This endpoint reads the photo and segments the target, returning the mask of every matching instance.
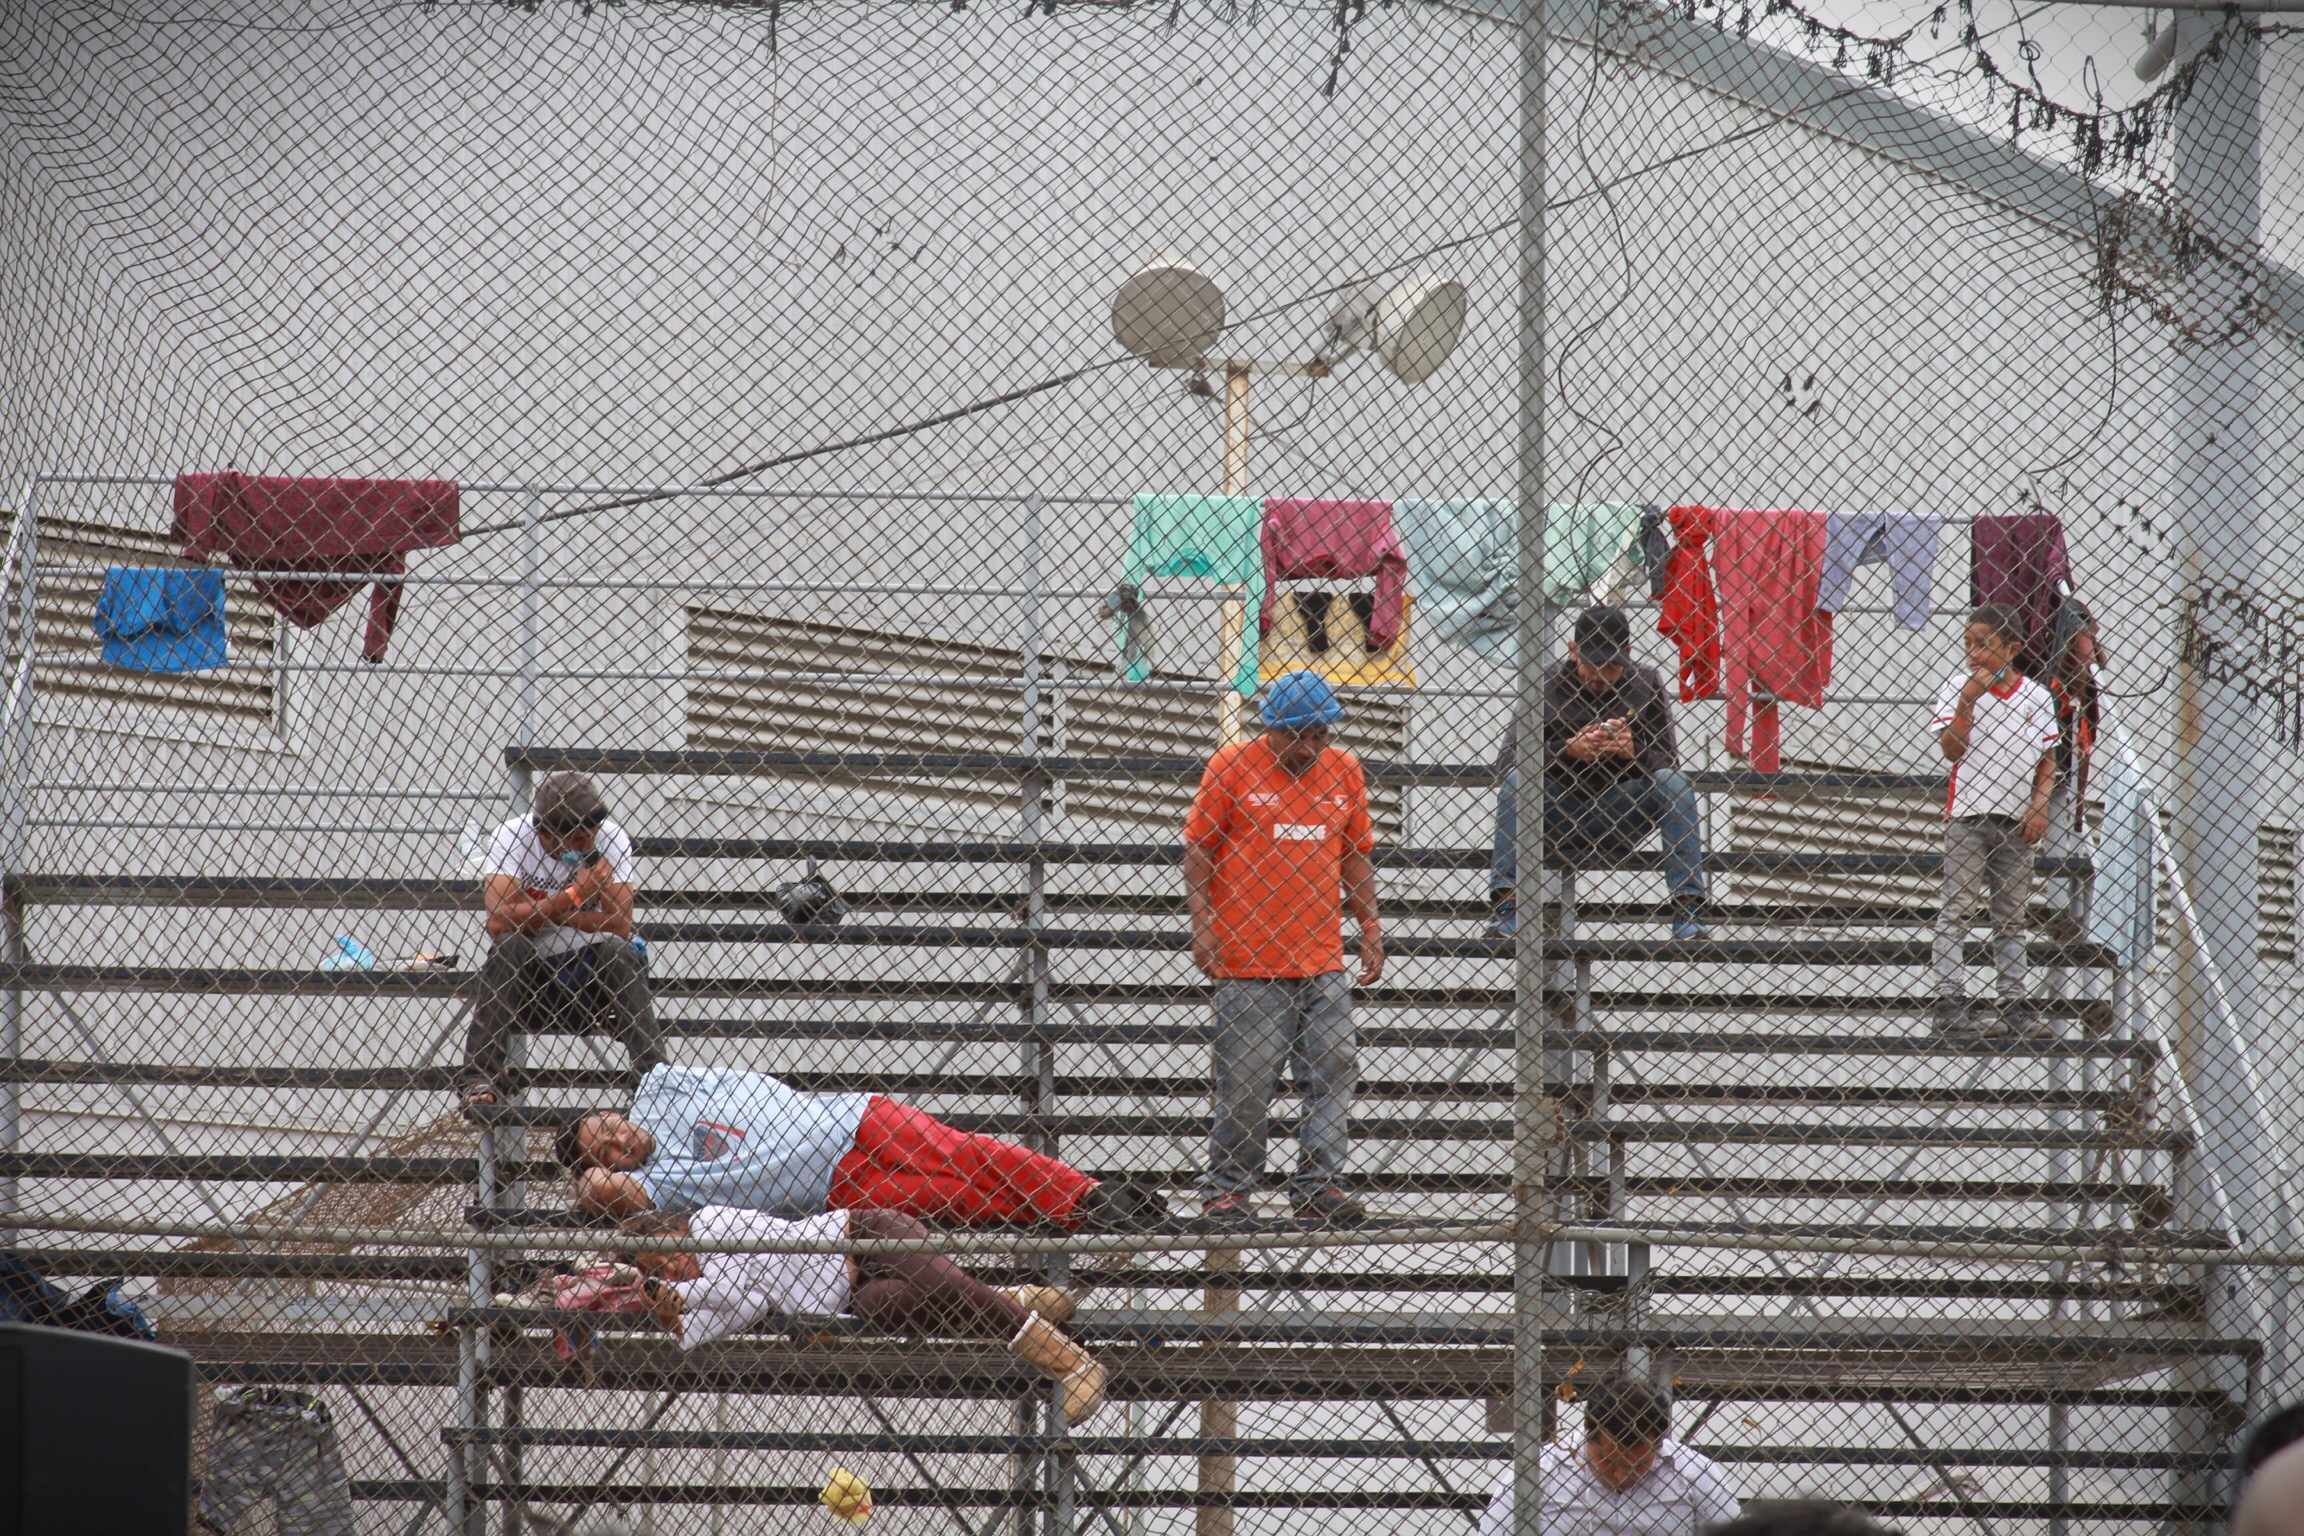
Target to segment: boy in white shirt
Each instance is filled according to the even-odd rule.
[[[770,1315],[829,1315],[848,1312],[886,1330],[930,1334],[1011,1336],[1011,1351],[1061,1385],[1068,1425],[1080,1424],[1102,1404],[1104,1369],[1053,1325],[1070,1319],[1074,1302],[1059,1289],[1032,1284],[1001,1292],[977,1280],[946,1256],[926,1253],[881,1254],[641,1251],[619,1257],[639,1270],[649,1289],[652,1315],[690,1350],[754,1326]],[[918,1239],[928,1234],[921,1221],[897,1211],[835,1210],[792,1221],[747,1209],[708,1205],[690,1212],[646,1211],[627,1218],[620,1229],[634,1236],[689,1238],[705,1243]]]
[[[1963,638],[1969,672],[1948,682],[1940,694],[1930,727],[1953,768],[1947,805],[1942,896],[1932,951],[1937,986],[1936,1031],[1948,1037],[2036,1037],[2049,1032],[2020,1008],[2027,991],[2024,922],[2032,884],[2034,848],[2047,834],[2059,736],[2056,705],[2048,690],[2015,669],[2024,634],[2017,616],[1996,604],[1974,609]],[[1978,896],[1988,889],[1998,1000],[1989,1011],[1971,1011],[1965,997],[1963,946]]]

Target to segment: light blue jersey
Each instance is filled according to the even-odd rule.
[[[804,1094],[767,1074],[732,1068],[659,1065],[643,1076],[627,1118],[654,1138],[655,1150],[635,1174],[657,1207],[671,1209],[715,1205],[745,1208],[792,1220],[824,1211],[837,1162],[849,1151],[872,1096],[864,1093]]]

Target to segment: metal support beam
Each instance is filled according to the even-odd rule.
[[[1527,771],[1517,824],[1516,867],[1530,878],[1544,870],[1542,683],[1553,617],[1542,577],[1547,508],[1546,411],[1546,162],[1549,25],[1546,0],[1517,0],[1518,151],[1516,473],[1518,624],[1516,719]],[[1514,1536],[1540,1536],[1542,1528],[1539,1471],[1546,1435],[1542,1345],[1548,1246],[1541,1233],[1549,1215],[1546,1172],[1558,1111],[1546,1092],[1544,1044],[1546,964],[1541,910],[1525,927],[1515,958],[1514,1269],[1513,1408]]]

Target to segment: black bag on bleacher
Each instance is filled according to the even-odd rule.
[[[0,1255],[0,1322],[19,1322],[156,1342],[157,1332],[141,1308],[121,1293],[122,1278],[103,1280],[75,1299],[13,1254]]]

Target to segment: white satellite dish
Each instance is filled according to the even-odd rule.
[[[1216,282],[1177,258],[1159,257],[1124,281],[1112,300],[1112,321],[1114,338],[1130,352],[1159,367],[1185,366],[1202,357],[1222,336],[1226,303]]]
[[[1386,289],[1381,279],[1366,280],[1350,289],[1330,314],[1321,351],[1327,362],[1338,362],[1363,346],[1372,348],[1386,368],[1406,383],[1418,383],[1440,368],[1457,344],[1467,310],[1467,295],[1462,283],[1421,275]]]

